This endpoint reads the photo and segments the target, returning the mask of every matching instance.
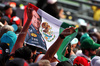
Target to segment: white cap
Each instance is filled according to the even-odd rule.
[[[78,50],[76,53],[76,56],[82,56],[82,50]]]
[[[91,66],[100,66],[100,57],[99,56],[95,56],[92,60],[91,62]]]
[[[70,43],[72,44],[70,45],[77,44],[78,43],[78,39],[76,38],[74,38]]]
[[[84,19],[78,19],[77,21],[80,25],[87,26],[87,24]]]
[[[47,0],[47,3],[52,4],[56,3],[58,1],[56,0]]]

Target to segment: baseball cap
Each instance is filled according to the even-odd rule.
[[[76,38],[74,38],[70,43],[72,44],[70,45],[77,44],[78,43],[78,39]]]
[[[80,25],[87,26],[87,24],[84,19],[78,19],[77,21]]]
[[[9,5],[5,5],[4,10],[7,10],[12,7]]]
[[[73,65],[75,65],[80,66],[78,65],[83,66],[88,66],[88,60],[87,59],[83,57],[77,56],[74,60]]]
[[[91,61],[90,65],[91,63],[91,66],[100,66],[100,57],[99,56],[95,56]]]
[[[16,24],[14,24],[10,25],[14,28],[14,32],[16,32],[18,28]]]
[[[11,52],[14,45],[17,39],[17,37],[15,33],[11,31],[7,31],[9,32],[3,34],[1,38],[1,43],[8,43],[9,45],[10,52]]]
[[[96,50],[94,49],[98,49],[100,46],[100,44],[95,43],[91,38],[87,38],[86,40],[85,38],[81,44],[81,48],[88,49],[90,48]]]
[[[13,16],[10,21],[12,24],[15,24],[19,26],[20,22],[20,18],[16,16]]]
[[[9,61],[6,65],[7,66],[29,66],[29,65],[24,59],[18,58],[14,58],[14,59]]]
[[[56,0],[47,0],[47,3],[52,4],[56,3],[58,1]]]
[[[81,44],[83,40],[91,37],[89,35],[88,33],[84,33],[81,37],[80,40]]]

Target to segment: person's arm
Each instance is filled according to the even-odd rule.
[[[23,43],[25,39],[27,32],[28,29],[32,18],[32,9],[31,9],[27,7],[27,13],[28,19],[22,30],[18,36],[18,37],[14,46],[12,50],[11,54],[14,53],[15,53],[16,49],[23,47]]]
[[[45,55],[42,59],[46,59],[50,61],[51,61],[55,54],[58,50],[64,39],[63,39],[59,36],[55,43],[49,48]],[[75,33],[75,28],[73,27],[69,28],[67,28],[60,34],[63,35],[65,37],[73,33],[74,31]]]

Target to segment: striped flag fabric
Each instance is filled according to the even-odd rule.
[[[41,23],[39,29],[40,34],[37,34],[35,31],[34,33],[34,28],[32,28],[33,29],[32,31],[31,28],[32,27],[29,27],[30,29],[29,28],[27,35],[29,35],[25,37],[29,39],[24,41],[26,42],[25,43],[38,47],[43,49],[47,51],[50,46],[55,42],[60,34],[65,28],[70,28],[68,27],[74,26],[69,24],[68,24],[59,20],[45,12],[37,7],[30,3],[30,7],[34,9],[32,10],[35,10],[37,14],[41,17]],[[59,61],[65,61],[68,59],[64,57],[64,56],[66,49],[67,46],[70,42],[77,34],[78,30],[76,29],[74,33],[66,37],[65,38],[62,43],[60,47],[55,56]],[[24,25],[26,23],[27,19],[27,12],[25,8],[24,15]],[[30,25],[30,26],[32,26],[32,21]],[[39,42],[37,42],[33,41],[35,40]],[[39,37],[40,35],[41,33],[41,37]],[[40,39],[41,38],[43,39]]]

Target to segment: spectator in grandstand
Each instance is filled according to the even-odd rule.
[[[33,58],[32,60],[33,55],[32,51],[26,46],[25,46],[21,48],[20,48],[15,51],[15,56],[16,58],[20,58],[24,59],[29,63],[33,62]]]
[[[73,66],[89,66],[88,61],[86,58],[78,56],[78,57],[74,59]]]
[[[17,37],[15,33],[11,31],[7,31],[9,32],[3,34],[1,38],[0,49],[1,47],[0,52],[0,62],[1,66],[5,66],[5,62],[9,59],[10,53],[11,52],[14,45],[16,41]]]
[[[95,19],[93,20],[100,21],[100,8],[97,8],[97,9],[94,14],[93,18]]]
[[[41,9],[43,9],[47,4],[47,0],[38,0],[36,6]]]
[[[94,13],[93,14],[93,19],[97,21],[100,21],[100,7],[94,6],[94,5],[91,7]],[[100,4],[100,0],[92,0],[92,2],[96,4]]]
[[[100,43],[100,34],[96,28],[92,28],[88,30],[88,32],[90,36],[95,42]]]
[[[58,19],[60,18],[59,13],[59,9],[57,7],[57,0],[47,0],[47,4],[46,5],[43,9],[43,10],[53,16]]]
[[[72,49],[76,48],[78,41],[78,40],[79,39],[75,38],[69,43],[71,43],[71,47]]]
[[[89,62],[90,62],[92,57],[95,55],[96,55],[96,51],[100,46],[100,44],[95,43],[91,38],[87,37],[88,38],[85,37],[81,42],[81,46],[80,46],[82,51],[77,51],[76,55],[78,56],[85,57],[88,61]]]
[[[68,44],[67,48],[66,49],[65,55],[64,56],[69,59],[68,60],[73,66],[73,62],[76,57],[75,53],[74,53],[72,48],[71,50],[71,44]],[[66,61],[65,60],[65,62],[66,62]]]
[[[95,56],[92,60],[90,64],[90,66],[100,66],[100,56]]]
[[[12,7],[9,6],[11,5],[6,5],[4,8],[4,13],[5,11],[4,18],[7,20],[8,24],[10,24],[11,15],[13,12]]]
[[[3,34],[9,31],[13,31],[13,32],[17,30],[18,29],[17,25],[13,24],[14,25],[9,26],[11,25],[6,25],[2,27],[1,26],[0,33],[0,38],[1,38]]]
[[[17,39],[17,37],[15,33],[11,31],[7,31],[9,32],[3,34],[1,38],[1,43],[8,43],[10,51],[11,52],[14,45]]]

